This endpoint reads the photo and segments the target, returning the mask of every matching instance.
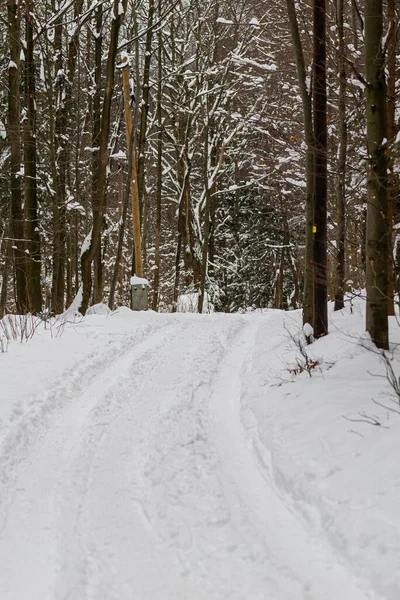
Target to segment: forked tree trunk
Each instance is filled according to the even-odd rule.
[[[388,280],[388,256],[389,246],[388,233],[387,186],[388,182],[387,127],[386,87],[385,82],[385,64],[382,45],[383,23],[383,11],[382,0],[365,0],[365,74],[367,83],[366,94],[368,168],[367,189],[367,219],[366,242],[367,303],[366,328],[375,344],[380,348],[388,349],[388,302],[387,298]]]

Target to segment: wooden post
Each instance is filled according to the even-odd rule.
[[[131,148],[132,155],[131,158],[131,188],[132,210],[133,232],[135,256],[135,274],[139,277],[143,277],[141,238],[140,215],[137,174],[135,150],[134,142],[131,145],[132,131],[132,113],[130,103],[129,64],[130,64],[129,57],[125,54],[121,63],[125,112],[126,127],[127,149],[129,154]]]
[[[149,282],[141,277],[133,276],[131,280],[132,310],[137,311],[144,311],[148,310],[148,298]]]

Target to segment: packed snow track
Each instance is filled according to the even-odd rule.
[[[0,600],[338,600],[364,600],[379,597],[369,594],[349,565],[322,534],[297,511],[295,499],[282,492],[276,483],[271,452],[261,440],[254,415],[245,400],[254,388],[259,394],[265,384],[252,367],[258,352],[257,338],[268,336],[269,314],[231,315],[121,315],[91,318],[96,333],[92,345],[73,356],[52,376],[51,356],[47,366],[49,374],[41,389],[32,388],[3,426],[0,449]],[[101,319],[115,325],[102,328]]]

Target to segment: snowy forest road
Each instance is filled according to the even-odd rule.
[[[40,395],[33,410],[10,427],[0,452],[0,565],[4,565],[0,579],[1,600],[218,600],[222,599],[243,600],[365,600],[369,597],[330,546],[297,514],[294,500],[281,494],[274,480],[269,451],[261,444],[255,419],[245,402],[246,394],[263,385],[252,372],[252,361],[257,349],[257,336],[268,336],[268,315],[147,315],[140,328],[130,329],[88,356]]]

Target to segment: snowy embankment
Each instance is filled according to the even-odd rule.
[[[205,600],[398,600],[400,596],[400,463],[399,459],[400,413],[387,378],[379,356],[362,346],[363,317],[358,303],[351,315],[348,309],[331,316],[330,335],[307,349],[312,378],[303,368],[305,361],[292,338],[301,335],[300,314],[272,311],[244,315],[136,314],[124,308],[111,315],[90,315],[80,322],[66,324],[62,336],[40,326],[31,340],[23,344],[12,342],[7,352],[0,355],[0,599],[4,600]],[[392,340],[400,341],[400,328],[393,322]],[[393,361],[393,369],[400,375],[400,360]]]

